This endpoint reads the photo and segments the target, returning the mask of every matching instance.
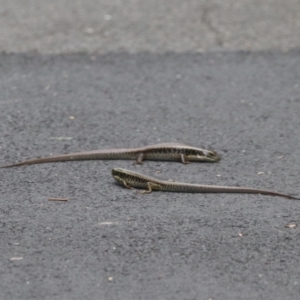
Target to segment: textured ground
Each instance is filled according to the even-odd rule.
[[[147,162],[142,166],[132,165],[131,161],[90,161],[38,165],[12,169],[0,169],[0,300],[120,299],[197,300],[298,300],[300,292],[300,233],[299,228],[300,202],[266,196],[157,193],[142,196],[116,185],[110,174],[112,166],[124,167],[162,178],[187,182],[267,188],[300,196],[299,179],[300,120],[300,0],[125,0],[52,0],[0,0],[0,165],[32,157],[103,148],[141,146],[160,142],[175,141],[216,149],[223,158],[218,164],[192,164],[185,166],[179,163]],[[52,197],[67,197],[71,201],[63,203],[47,201]]]
[[[138,195],[115,184],[110,174],[111,168],[117,166],[140,171],[160,178],[207,184],[238,185],[266,188],[299,195],[300,101],[300,51],[294,51],[284,54],[273,52],[244,53],[172,54],[111,54],[96,56],[82,54],[57,56],[35,55],[0,55],[0,163],[4,164],[27,158],[74,151],[113,147],[139,146],[165,141],[176,141],[216,149],[223,157],[218,164],[191,164],[186,166],[179,163],[147,162],[142,166],[133,165],[128,161],[94,161],[48,164],[0,170],[0,281],[1,299],[261,299],[299,299],[300,285],[300,250],[299,227],[288,229],[287,224],[299,223],[300,202],[267,196],[178,194],[156,192],[149,195]],[[48,197],[69,197],[68,203],[48,202]]]

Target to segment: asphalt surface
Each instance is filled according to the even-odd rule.
[[[248,53],[244,52],[195,54],[136,54],[120,53],[101,55],[0,55],[0,163],[5,164],[32,157],[103,148],[141,146],[159,142],[174,141],[215,149],[223,158],[216,164],[183,164],[166,162],[145,162],[143,166],[134,165],[129,161],[90,161],[46,164],[10,169],[0,169],[0,281],[1,299],[247,299],[299,299],[300,285],[300,229],[292,224],[299,224],[300,203],[282,198],[256,195],[156,193],[141,195],[116,185],[110,174],[112,167],[123,167],[161,178],[189,182],[222,185],[235,185],[266,188],[299,196],[300,100],[300,51],[292,51],[287,53],[265,52]],[[70,201],[62,203],[47,201],[52,197],[67,197]]]

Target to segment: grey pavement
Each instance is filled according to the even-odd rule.
[[[0,0],[0,51],[19,53],[27,52],[50,53],[76,53],[80,52],[97,53],[105,53],[111,51],[126,51],[132,53],[146,51],[163,53],[167,51],[182,52],[190,51],[197,52],[212,50],[275,50],[286,51],[300,46],[300,0],[183,0],[86,0],[82,1],[56,0],[49,1],[33,0]]]
[[[299,300],[300,288],[300,202],[277,197],[256,195],[156,193],[141,195],[116,185],[110,174],[112,167],[123,167],[161,178],[193,183],[258,187],[300,196],[299,181],[300,115],[300,0],[161,1],[146,0],[74,1],[0,0],[0,165],[40,156],[114,147],[134,147],[169,141],[175,141],[215,149],[223,158],[216,164],[183,164],[166,162],[145,162],[143,166],[134,165],[129,161],[89,161],[47,164],[0,170],[0,300],[58,299],[134,299],[265,300]],[[47,201],[53,197],[67,197],[70,201],[62,203]]]

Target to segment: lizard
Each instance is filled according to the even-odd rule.
[[[276,196],[284,197],[289,199],[300,200],[300,199],[292,196],[274,191],[244,187],[218,186],[197,184],[193,184],[177,182],[173,182],[162,180],[132,171],[120,168],[112,168],[112,174],[113,178],[120,184],[127,188],[132,189],[133,187],[145,189],[140,193],[150,193],[153,191],[176,192],[193,193],[235,193],[254,194],[258,194]]]
[[[136,160],[136,164],[142,164],[144,160],[180,161],[184,164],[191,162],[216,162],[220,160],[220,156],[214,151],[190,146],[178,143],[163,143],[152,145],[136,148],[110,149],[106,149],[73,153],[51,156],[43,158],[37,158],[23,161],[9,165],[1,166],[0,168],[6,168],[37,164],[55,162],[87,160]]]

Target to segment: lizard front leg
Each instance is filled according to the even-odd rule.
[[[129,189],[134,189],[128,185],[125,180],[124,180],[118,176],[114,176],[114,178],[126,188]]]
[[[186,158],[185,154],[180,154],[180,159],[183,164],[188,164],[191,163],[187,161]]]

